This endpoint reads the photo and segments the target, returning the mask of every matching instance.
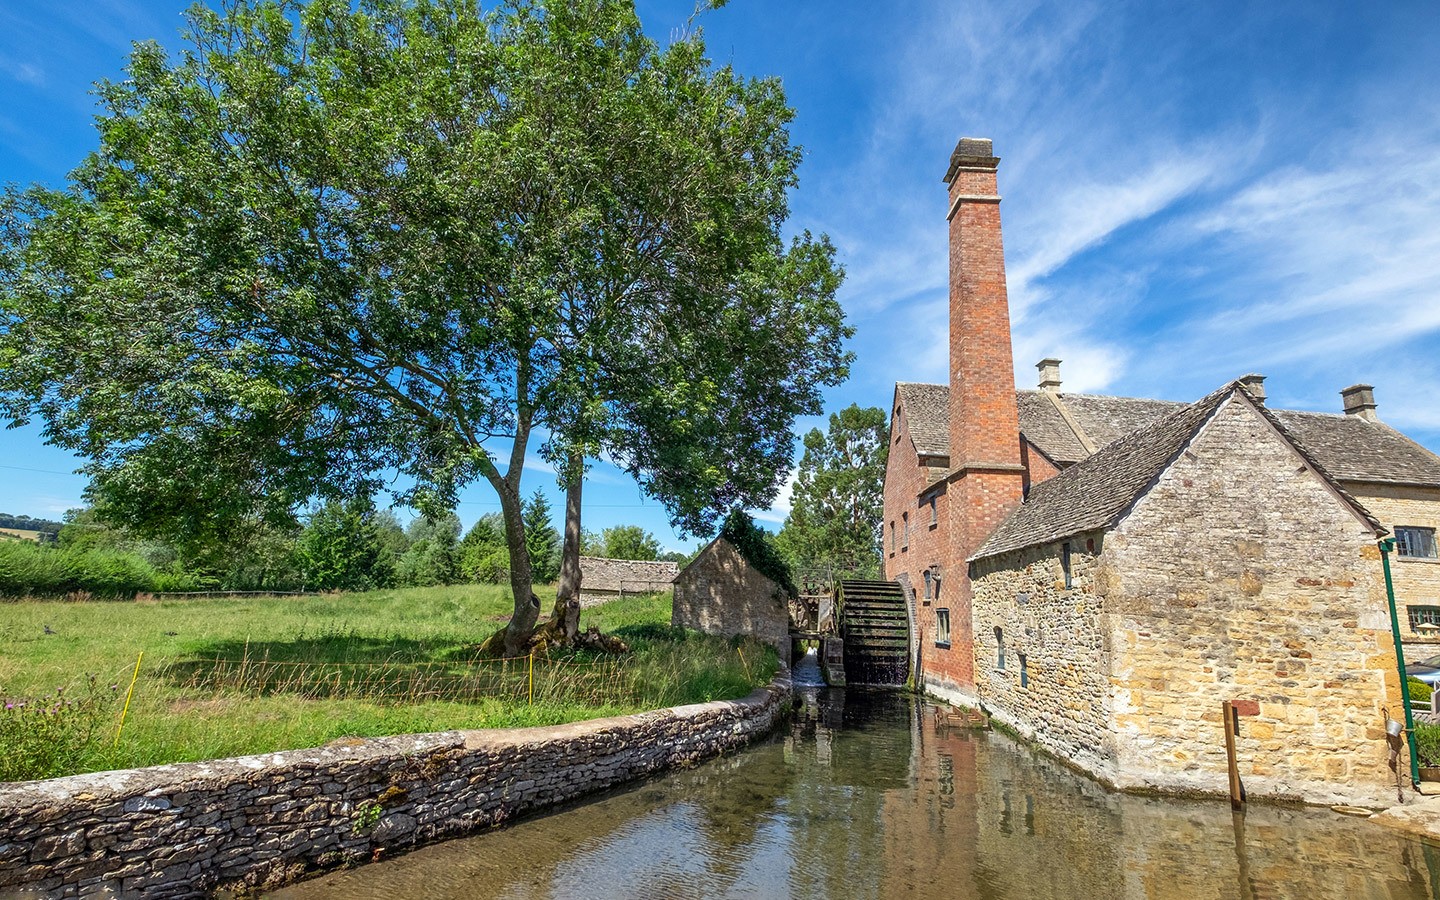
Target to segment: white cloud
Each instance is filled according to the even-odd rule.
[[[45,73],[40,67],[32,63],[6,57],[0,56],[0,71],[19,82],[35,86],[42,86],[45,82]]]

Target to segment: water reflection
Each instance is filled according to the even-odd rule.
[[[273,895],[294,898],[616,898],[759,897],[832,898],[1152,898],[1439,898],[1440,849],[1367,823],[1321,810],[1254,806],[1245,817],[1233,817],[1226,803],[1160,800],[1114,794],[997,734],[950,729],[937,722],[933,705],[899,694],[810,688],[803,688],[790,730],[750,751],[481,836],[429,847],[394,860],[324,877]]]

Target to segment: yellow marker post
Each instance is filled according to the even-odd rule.
[[[143,649],[137,657],[137,661],[127,693],[120,720],[118,724],[113,746],[118,747],[121,735],[135,686],[143,657]]]
[[[533,694],[534,690],[533,671],[534,654],[533,649],[528,657],[527,672],[529,700],[529,705],[533,706]]]

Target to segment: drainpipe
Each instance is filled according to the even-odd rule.
[[[1413,716],[1410,705],[1410,697],[1396,603],[1388,554],[1394,549],[1395,538],[1382,538],[1379,542],[1387,594],[1394,646],[1396,653],[1405,718],[1406,733],[1413,786],[1418,792],[1420,777]]]

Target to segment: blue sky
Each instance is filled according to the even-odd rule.
[[[827,396],[827,412],[855,402],[886,407],[896,380],[944,381],[947,286],[944,167],[959,135],[991,137],[999,157],[1018,384],[1033,386],[1038,358],[1060,356],[1065,389],[1191,401],[1246,371],[1265,373],[1271,406],[1338,412],[1338,389],[1361,380],[1375,384],[1380,416],[1434,450],[1440,444],[1440,27],[1440,9],[1432,3],[1024,3],[736,0],[702,19],[712,57],[749,75],[779,75],[797,112],[792,136],[807,149],[790,225],[830,234],[849,273],[841,297],[856,332],[854,376]],[[152,38],[175,48],[185,3],[173,0],[0,0],[0,181],[57,183],[94,143],[92,81],[120,77],[129,41]],[[37,429],[0,433],[0,511],[54,516],[77,504],[84,486],[69,455],[42,445]],[[600,463],[586,491],[585,525],[642,524],[679,548],[659,505],[644,499],[624,475]],[[647,30],[664,41],[694,8],[687,0],[638,0]],[[485,485],[467,491],[459,513],[466,522],[498,506]],[[530,468],[525,488],[544,487],[561,506],[552,474]],[[783,521],[785,497],[760,518]]]

